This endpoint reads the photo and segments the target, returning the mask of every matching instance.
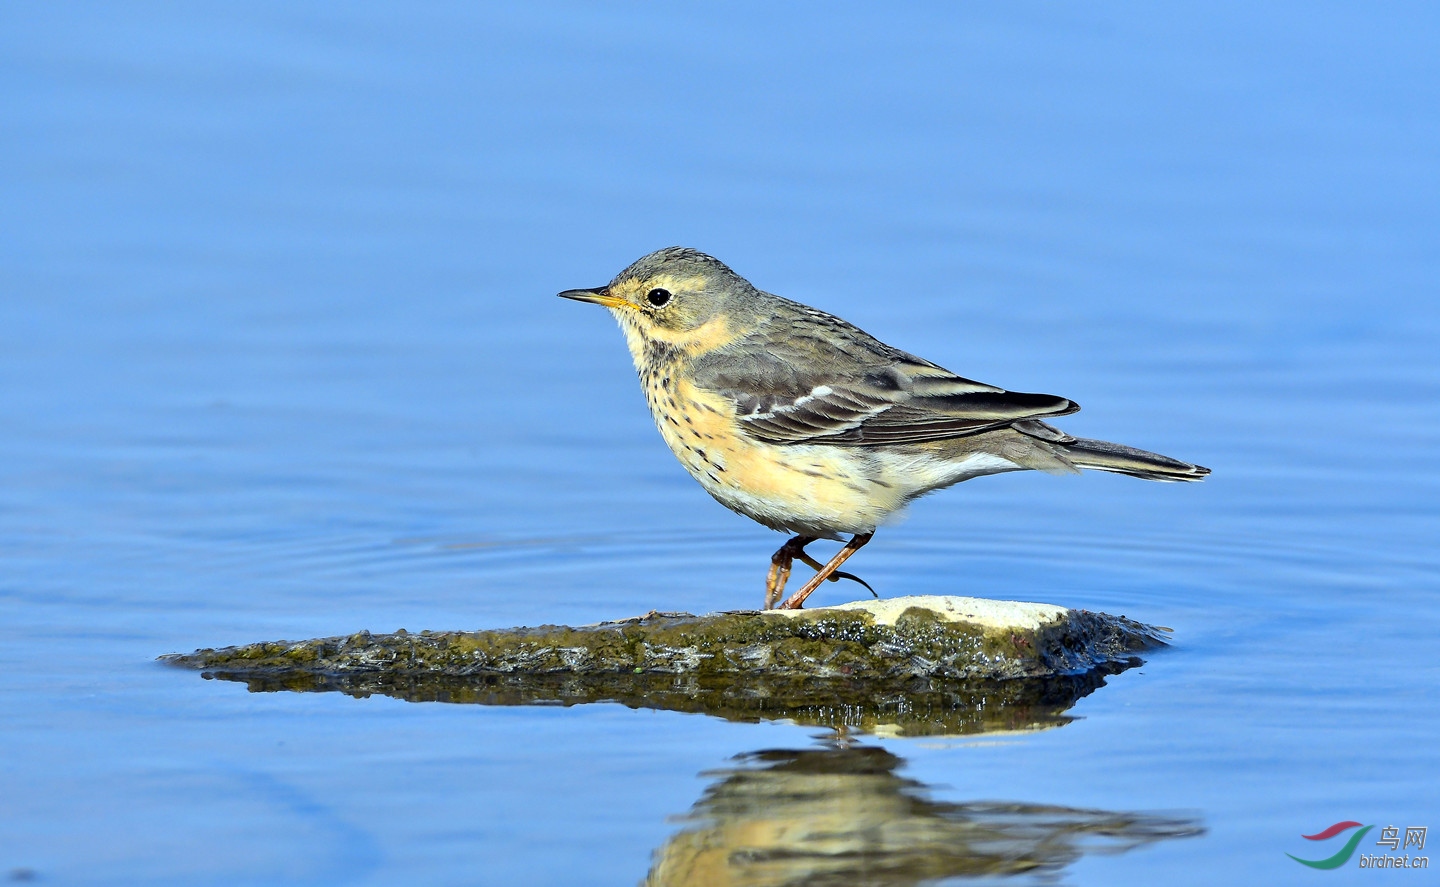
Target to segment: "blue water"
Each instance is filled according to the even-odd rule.
[[[1208,464],[1214,477],[1182,488],[1105,475],[988,477],[922,501],[850,563],[883,594],[966,593],[1099,609],[1174,628],[1175,646],[1081,701],[1061,729],[958,741],[860,738],[904,759],[903,776],[946,805],[988,800],[1193,816],[1206,834],[1081,859],[1051,874],[1063,883],[1301,883],[1369,877],[1296,866],[1339,847],[1299,839],[1337,821],[1438,827],[1440,442],[1440,17],[1432,6],[1043,4],[690,8],[544,3],[503,7],[286,3],[5,5],[0,16],[0,876],[52,884],[633,884],[736,755],[820,747],[815,729],[603,706],[505,709],[315,694],[255,694],[154,663],[161,653],[281,637],[592,621],[659,609],[706,611],[758,605],[768,555],[782,539],[713,503],[668,454],[651,424],[619,334],[601,310],[552,298],[560,289],[600,284],[643,252],[678,242],[715,254],[763,288],[836,312],[889,342],[988,383],[1073,397],[1086,408],[1062,427]],[[858,591],[840,582],[814,598],[834,604]]]

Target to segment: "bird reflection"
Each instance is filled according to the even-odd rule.
[[[839,745],[820,749],[761,751],[741,757],[736,766],[708,774],[717,778],[682,821],[686,825],[658,850],[645,884],[696,887],[801,885],[910,885],[945,878],[1030,874],[1044,880],[1087,853],[1119,853],[1152,842],[1204,833],[1199,820],[1011,802],[946,802],[931,800],[926,785],[896,775],[905,761],[883,748]]]

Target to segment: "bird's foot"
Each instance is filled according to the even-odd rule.
[[[872,532],[854,535],[849,542],[800,589],[778,606],[782,609],[798,609],[802,607],[805,600],[812,593],[827,579],[836,578],[836,571],[853,554],[870,541],[874,534]],[[865,585],[861,580],[848,574],[843,578],[853,578]]]
[[[788,541],[772,555],[771,564],[767,578],[766,588],[765,609],[773,609],[782,597],[791,572],[794,559],[799,558],[811,564],[816,562],[805,553],[805,546],[814,541],[816,537],[796,536]]]
[[[827,581],[835,582],[844,579],[854,581],[863,586],[878,600],[878,594],[868,583],[851,573],[844,571],[835,570],[828,577]],[[797,557],[818,573],[825,570],[825,566],[806,553],[802,552]]]
[[[838,581],[842,579],[850,580],[862,585],[877,599],[879,599],[878,593],[865,581],[852,573],[837,570],[828,577],[828,581]]]

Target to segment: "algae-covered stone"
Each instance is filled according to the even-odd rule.
[[[280,674],[298,671],[320,674],[375,673],[438,676],[503,675],[672,674],[704,677],[764,674],[772,677],[893,679],[1038,677],[1080,673],[1164,642],[1160,630],[1118,617],[1045,605],[952,597],[909,597],[806,610],[742,611],[699,616],[667,612],[583,627],[549,626],[468,632],[368,633],[296,642],[268,642],[164,657],[171,663],[230,674]]]
[[[297,642],[271,642],[162,657],[170,663],[204,670],[207,677],[246,681],[253,690],[338,690],[355,694],[383,693],[408,699],[507,704],[615,701],[634,706],[707,712],[733,718],[791,718],[809,723],[861,726],[897,725],[904,732],[964,732],[1047,723],[1114,672],[1136,662],[1134,653],[1164,643],[1160,630],[1122,618],[1046,605],[952,597],[908,597],[797,611],[741,611],[700,616],[663,613],[581,627],[553,626],[469,632],[367,633]]]

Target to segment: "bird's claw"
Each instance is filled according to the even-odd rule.
[[[865,581],[852,573],[837,570],[827,577],[828,581],[837,581],[843,578],[856,582],[864,587],[877,599],[879,599],[878,593]]]

